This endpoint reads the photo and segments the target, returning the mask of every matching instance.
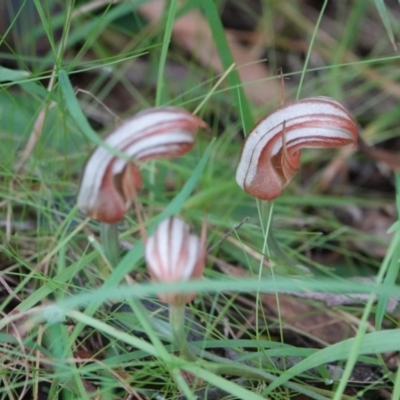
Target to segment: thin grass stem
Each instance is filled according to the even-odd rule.
[[[164,85],[164,71],[170,42],[176,13],[177,6],[178,0],[171,0],[169,7],[165,30],[163,37],[160,59],[158,69],[156,99],[156,106],[160,106],[162,104],[164,92],[163,93]]]
[[[316,22],[312,37],[311,38],[306,57],[303,68],[301,74],[300,81],[297,92],[296,99],[297,100],[299,99],[304,80],[305,75],[307,71],[307,68],[313,47],[318,30],[319,27],[327,5],[329,0],[325,0],[322,6],[317,22]]]

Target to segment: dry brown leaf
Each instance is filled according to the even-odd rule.
[[[270,102],[277,103],[281,96],[280,85],[278,80],[266,80],[272,76],[265,65],[260,62],[256,55],[238,42],[234,33],[226,30],[226,36],[241,79],[244,85],[244,89],[250,101],[257,105],[263,105]],[[220,74],[224,72],[209,26],[206,20],[200,12],[194,10],[185,14],[176,20],[174,24],[172,35],[173,40],[186,50],[193,54],[202,65],[213,69],[216,73]],[[139,7],[139,12],[152,23],[157,23],[162,16],[166,5],[164,0],[150,1]]]
[[[325,343],[332,344],[348,338],[354,336],[354,332],[350,326],[344,322],[341,318],[323,310],[319,310],[312,306],[303,302],[296,298],[292,297],[279,295],[279,311],[283,324],[294,327],[303,332]],[[263,302],[271,312],[278,316],[278,309],[275,294],[265,294],[261,297]]]
[[[285,325],[291,326],[323,342],[331,344],[354,335],[354,331],[349,324],[345,322],[342,318],[334,315],[328,311],[324,310],[319,310],[315,307],[298,300],[298,297],[310,298],[319,294],[307,293],[293,293],[293,297],[279,294],[279,315]],[[212,256],[212,260],[220,270],[230,276],[237,278],[242,278],[250,275],[247,271],[240,267],[231,265]],[[278,307],[275,294],[262,294],[261,299],[270,312],[277,316],[278,314]],[[320,294],[327,296],[336,296],[333,294]],[[324,301],[324,298],[318,300]]]

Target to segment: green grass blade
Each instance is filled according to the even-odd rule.
[[[121,152],[105,143],[91,127],[85,116],[82,111],[71,84],[66,71],[61,69],[58,73],[58,79],[61,90],[68,110],[81,131],[88,140],[92,142],[98,146],[106,148],[110,153],[116,156],[124,159],[129,158],[127,155]]]
[[[52,25],[51,24],[52,20],[49,16],[48,14],[47,16],[43,7],[43,3],[38,0],[33,0],[42,23],[42,25],[46,33],[47,38],[50,44],[53,54],[54,60],[57,60],[57,48],[54,40],[53,29]],[[49,13],[49,10],[47,9],[47,13]]]
[[[0,83],[3,82],[12,82],[20,80],[30,75],[28,71],[18,70],[14,70],[10,69],[0,66]]]
[[[400,397],[400,368],[397,368],[396,376],[394,382],[393,394],[392,398],[395,399],[399,399]]]
[[[74,310],[68,311],[68,316],[79,322],[85,324],[83,325],[91,326],[97,330],[105,333],[110,336],[122,341],[134,347],[135,348],[140,349],[150,355],[157,356],[158,354],[154,346],[151,344],[145,341],[127,333],[121,331],[103,322],[88,315]]]
[[[384,286],[391,286],[395,284],[400,270],[400,199],[400,174],[396,173],[395,175],[396,191],[396,202],[398,219],[396,223],[398,227],[392,226],[395,230],[395,234],[385,256],[383,263],[383,267],[388,263],[387,271],[383,280]],[[387,294],[380,296],[377,306],[377,309],[375,321],[375,326],[377,330],[381,329],[382,324],[386,310],[386,307],[390,296]]]
[[[154,283],[146,282],[133,287],[125,286],[116,286],[115,282],[119,282],[120,274],[111,274],[112,280],[108,279],[100,288],[87,292],[78,293],[73,296],[63,298],[56,303],[56,307],[59,312],[65,312],[71,309],[80,307],[97,302],[103,302],[109,300],[122,300],[127,297],[136,298],[149,297],[159,293],[169,293],[177,291],[184,293],[202,292],[209,293],[214,293],[223,291],[248,293],[248,292],[273,293],[279,292],[298,291],[326,292],[331,293],[353,293],[380,294],[388,292],[393,296],[400,297],[400,286],[394,286],[387,288],[380,285],[374,285],[351,281],[314,278],[308,278],[303,280],[277,276],[273,282],[269,278],[257,279],[253,278],[245,279],[230,279],[226,277],[222,280],[204,280],[175,283]],[[5,321],[0,321],[0,328],[7,322]],[[50,309],[48,315],[52,314]]]
[[[303,68],[301,74],[300,80],[297,92],[296,99],[297,100],[299,99],[305,75],[306,72],[313,47],[320,23],[321,23],[328,1],[326,0],[325,0],[323,4],[317,21],[311,38]]]
[[[387,269],[383,282],[384,287],[389,287],[393,286],[396,282],[400,268],[400,231],[397,231],[387,252],[382,268]],[[376,314],[375,321],[375,327],[377,330],[381,329],[383,320],[385,315],[387,304],[389,300],[390,296],[386,293],[382,294],[378,301]]]
[[[289,380],[302,373],[313,368],[326,364],[342,360],[347,360],[350,353],[355,343],[356,339],[352,338],[330,346],[315,353],[308,357],[285,372],[267,387],[262,395],[269,395],[273,390],[289,381]],[[400,330],[398,329],[368,333],[363,337],[359,351],[359,355],[363,355],[381,353],[388,351],[395,351],[400,350],[400,342],[399,340]]]
[[[397,47],[390,21],[389,17],[389,13],[384,2],[384,0],[375,0],[375,4],[379,14],[385,27],[386,31],[390,41],[391,42],[394,49],[397,50]]]
[[[201,4],[211,29],[214,40],[223,66],[226,71],[234,62],[233,56],[232,56],[222,23],[219,16],[218,9],[214,0],[203,0]],[[247,99],[238,74],[235,68],[227,77],[227,81],[230,87],[238,113],[242,118],[243,127],[245,134],[248,133],[254,124],[254,120],[251,111],[251,106]]]
[[[163,102],[164,92],[164,72],[168,51],[169,46],[171,39],[172,31],[176,13],[177,5],[177,0],[171,0],[168,12],[165,30],[164,32],[162,45],[160,59],[158,69],[156,99],[156,106],[160,106]]]
[[[250,400],[261,400],[265,399],[265,398],[242,387],[238,385],[233,382],[227,380],[210,372],[205,369],[198,367],[194,365],[184,366],[184,369],[189,372],[203,380],[208,382],[220,388],[236,397],[243,399]]]
[[[25,312],[50,295],[56,290],[62,288],[64,284],[70,280],[84,268],[98,257],[98,252],[92,252],[86,256],[82,256],[82,258],[67,267],[58,274],[50,279],[34,292],[20,303],[17,308],[21,312]]]

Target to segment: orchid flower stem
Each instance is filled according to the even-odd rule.
[[[259,209],[260,221],[262,221],[265,216],[268,218],[266,225],[262,224],[262,228],[264,235],[267,235],[267,240],[265,248],[267,257],[273,256],[274,260],[286,267],[286,269],[290,271],[290,274],[300,274],[302,275],[307,274],[311,274],[310,270],[306,267],[302,265],[297,264],[285,251],[277,240],[275,236],[275,231],[273,228],[273,201],[262,202],[265,204],[265,210]]]
[[[191,352],[188,346],[187,339],[185,331],[185,305],[174,305],[170,304],[169,309],[169,318],[172,334],[172,339],[173,343],[179,351],[179,355],[183,358],[189,361],[196,361],[197,359],[195,355]]]
[[[105,255],[111,266],[114,267],[119,263],[120,257],[119,258],[120,252],[119,244],[118,227],[118,223],[111,224],[105,223],[100,223],[100,236],[101,240],[104,250]]]

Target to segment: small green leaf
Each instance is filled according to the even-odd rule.
[[[14,70],[10,69],[0,66],[0,82],[14,82],[22,79],[30,75],[30,73],[26,71],[18,70]]]

